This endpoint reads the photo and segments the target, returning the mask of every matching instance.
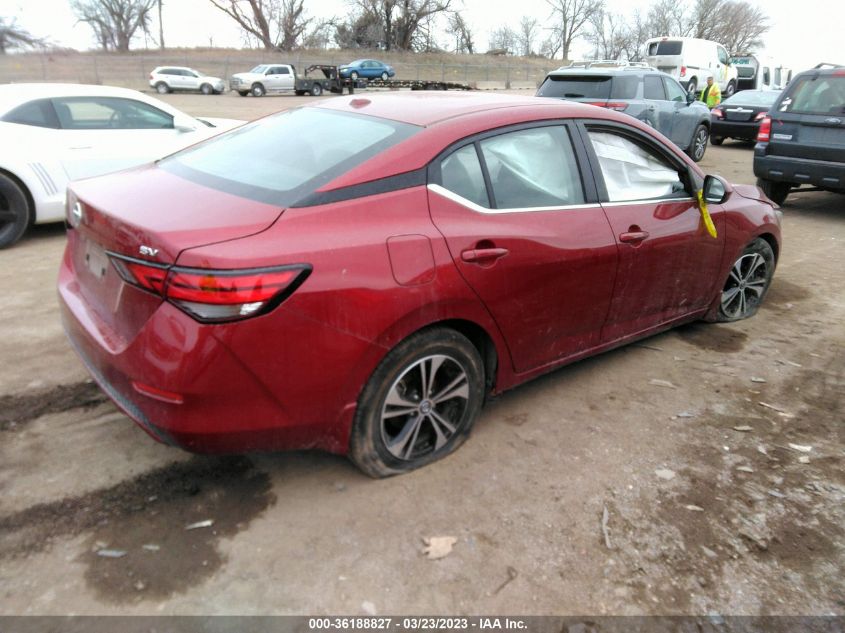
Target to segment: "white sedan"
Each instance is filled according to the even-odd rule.
[[[228,119],[193,118],[163,102],[130,89],[103,86],[68,84],[0,84],[0,234],[0,249],[14,244],[31,224],[64,220],[65,188],[70,181],[111,172],[152,161],[207,138],[241,125],[243,121]]]

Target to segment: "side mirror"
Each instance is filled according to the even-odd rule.
[[[703,185],[703,197],[708,203],[721,204],[727,200],[732,189],[728,182],[721,177],[716,175],[706,175]]]
[[[686,95],[686,101],[688,105],[690,105],[696,101],[696,97],[694,93],[687,92]]]
[[[173,126],[178,132],[183,133],[195,131],[197,127],[194,121],[188,117],[180,116],[175,116],[173,122]]]

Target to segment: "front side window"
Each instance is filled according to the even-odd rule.
[[[584,203],[585,199],[573,148],[566,128],[561,125],[516,131],[482,140],[479,145],[489,175],[495,206],[499,209],[564,206]]]
[[[720,63],[728,65],[729,63],[729,58],[726,49],[720,46],[717,46],[717,52]]]
[[[159,162],[159,167],[202,185],[267,203],[288,206],[312,193],[321,186],[385,150],[409,138],[421,128],[416,126],[359,114],[339,113],[313,108],[303,108],[283,112],[246,125],[177,153]]]
[[[621,134],[601,129],[590,129],[589,137],[598,159],[610,202],[645,200],[657,198],[688,197],[677,169],[655,151]]]
[[[49,99],[40,99],[23,104],[13,109],[3,116],[1,120],[6,122],[45,128],[59,128],[59,123],[52,105]]]
[[[80,130],[107,129],[173,129],[173,116],[145,103],[129,99],[110,97],[68,97],[55,99],[53,103],[62,128]]]
[[[675,81],[672,78],[664,77],[665,88],[667,92],[668,100],[675,102],[686,102],[686,91]]]

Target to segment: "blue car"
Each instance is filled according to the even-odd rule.
[[[395,70],[390,66],[379,61],[370,59],[360,59],[344,65],[340,66],[338,70],[341,77],[355,80],[359,78],[378,79],[386,80],[395,75]]]

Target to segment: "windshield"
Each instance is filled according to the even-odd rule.
[[[550,75],[544,82],[538,91],[537,96],[567,99],[589,99],[593,100],[620,99],[631,99],[636,97],[639,78],[635,76],[609,76],[605,75],[595,76],[560,76]]]
[[[782,112],[798,112],[816,114],[827,114],[838,115],[845,114],[845,75],[812,75],[801,77],[789,86],[788,93],[777,109]]]
[[[263,74],[268,67],[268,65],[258,65],[251,70],[250,73],[261,74]]]
[[[415,126],[358,114],[340,113],[314,108],[302,108],[284,112],[247,125],[168,157],[158,163],[161,168],[199,184],[244,197],[282,206],[288,206],[345,172],[392,146],[410,137],[421,128]]]
[[[749,90],[739,92],[722,102],[723,106],[732,104],[739,105],[766,106],[772,106],[780,95],[780,91],[758,91]]]

